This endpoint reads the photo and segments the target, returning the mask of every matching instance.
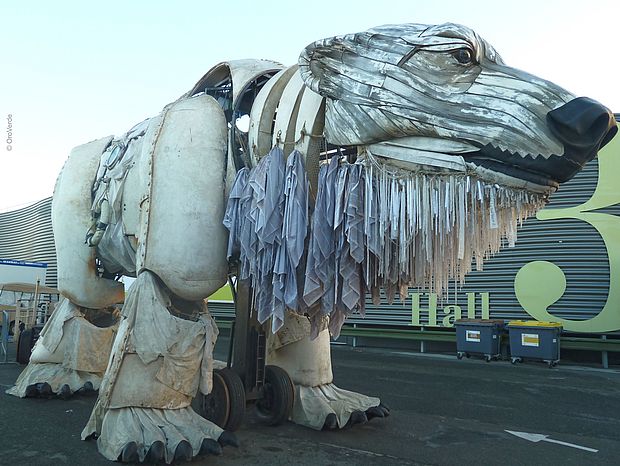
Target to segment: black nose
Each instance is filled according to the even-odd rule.
[[[578,97],[547,114],[547,122],[552,132],[564,145],[567,153],[571,153],[576,162],[583,164],[595,156],[597,151],[609,142],[617,132],[617,125],[613,113],[604,106],[592,99],[584,97]]]

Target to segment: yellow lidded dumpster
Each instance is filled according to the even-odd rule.
[[[527,321],[519,320],[509,321],[507,326],[509,335],[511,358],[511,363],[522,362],[524,358],[545,361],[551,367],[555,366],[560,360],[560,335],[562,331],[562,324],[555,322]]]

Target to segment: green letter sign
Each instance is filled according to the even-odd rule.
[[[534,261],[523,266],[515,277],[515,294],[524,310],[538,320],[561,322],[565,330],[577,332],[606,332],[620,330],[620,218],[614,215],[594,211],[620,203],[620,194],[618,173],[620,173],[620,138],[616,138],[599,153],[599,176],[596,189],[591,198],[585,203],[575,207],[554,209],[542,209],[536,217],[541,221],[560,219],[576,219],[589,223],[600,233],[606,248],[610,266],[608,298],[605,305],[599,314],[589,320],[581,321],[562,319],[550,314],[547,309],[562,297],[566,288],[566,280],[563,271],[553,263],[546,261]]]

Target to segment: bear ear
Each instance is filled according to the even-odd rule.
[[[306,86],[323,96],[330,97],[336,97],[333,93],[333,82],[338,80],[338,76],[346,72],[346,67],[342,61],[342,56],[346,49],[345,43],[347,42],[349,36],[337,36],[335,37],[319,40],[308,45],[301,53],[298,60],[299,68],[301,76]]]

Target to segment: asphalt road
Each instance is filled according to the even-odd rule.
[[[392,410],[392,416],[336,432],[317,432],[288,423],[278,427],[261,426],[250,410],[238,434],[241,445],[238,449],[226,447],[223,456],[200,458],[190,463],[196,465],[388,465],[411,464],[448,465],[620,465],[620,371],[593,369],[561,365],[553,370],[535,362],[514,366],[506,362],[485,362],[473,359],[459,361],[452,356],[334,347],[333,352],[335,383],[343,388],[379,396]],[[81,442],[79,435],[89,416],[95,397],[79,397],[68,401],[21,399],[2,394],[0,398],[0,465],[107,465],[112,464],[97,453],[96,442]],[[16,365],[0,365],[0,389],[10,387],[22,368]],[[509,434],[506,430],[548,435],[547,441],[530,442]],[[593,452],[548,441],[559,441],[599,451]],[[217,352],[222,356],[227,341],[220,341]]]

